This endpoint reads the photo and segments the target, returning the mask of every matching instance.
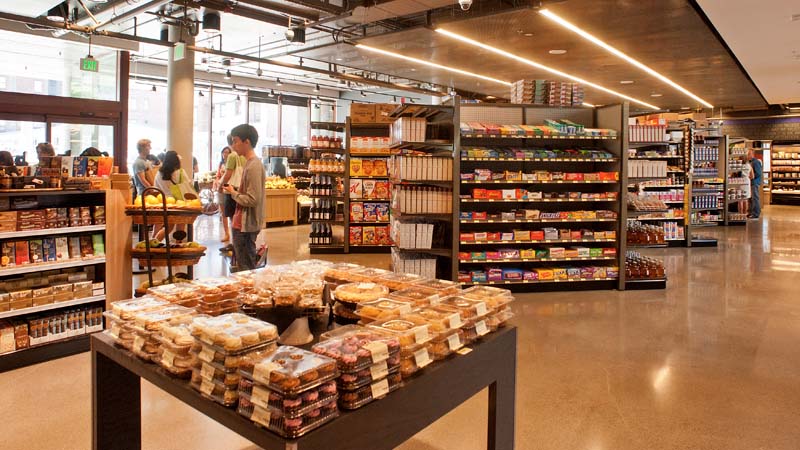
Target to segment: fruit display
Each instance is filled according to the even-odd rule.
[[[267,177],[265,181],[265,189],[294,189],[295,185],[285,179],[278,177]]]
[[[182,200],[177,200],[173,197],[167,196],[166,199],[167,209],[175,209],[198,210],[202,209],[202,205],[200,199]],[[150,207],[159,208],[163,207],[164,199],[160,193],[156,195],[146,195],[144,199],[145,206]],[[142,200],[141,196],[137,196],[131,205],[126,205],[126,208],[140,209],[142,206]]]
[[[170,249],[195,249],[198,251],[204,251],[205,247],[201,245],[197,242],[191,241],[192,242],[178,243],[170,243]],[[158,251],[158,249],[162,249],[166,248],[166,244],[154,239],[150,239],[150,245],[151,251]],[[135,245],[134,250],[145,250],[147,246],[146,241],[140,241]]]

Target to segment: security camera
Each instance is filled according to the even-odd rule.
[[[295,33],[293,29],[291,28],[287,28],[285,31],[285,36],[286,40],[291,42],[293,40]]]
[[[469,10],[472,5],[473,1],[474,0],[458,0],[458,3],[461,9],[461,10],[465,11]]]

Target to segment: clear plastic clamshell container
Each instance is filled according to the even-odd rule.
[[[360,317],[361,321],[365,323],[397,317],[412,311],[413,303],[405,301],[382,298],[372,301],[358,304],[356,310],[356,314]]]
[[[432,340],[436,339],[437,335],[448,330],[460,328],[463,324],[460,313],[457,309],[445,307],[424,307],[413,310],[412,312],[400,317],[404,320],[409,321],[419,325],[428,324]]]
[[[410,302],[417,306],[423,306],[434,305],[439,301],[440,297],[439,293],[435,290],[416,286],[412,286],[401,290],[393,292],[387,296],[387,298]]]
[[[401,376],[405,379],[413,375],[430,364],[433,360],[430,354],[429,348],[429,344],[423,344],[412,348],[401,356],[400,367]]]
[[[251,370],[247,367],[243,367],[239,370],[242,375],[279,393],[286,395],[297,394],[320,385],[334,379],[338,376],[336,361],[323,355],[290,346],[280,346],[276,352],[255,362]]]
[[[222,352],[241,352],[277,339],[278,331],[275,325],[255,319],[240,313],[233,313],[212,317],[196,317],[191,324],[192,335],[204,343]]]
[[[241,376],[236,369],[231,370],[222,365],[212,362],[210,363],[196,359],[193,368],[194,371],[198,372],[203,379],[215,381],[223,383],[227,389],[237,389],[241,378]]]
[[[405,353],[412,348],[428,342],[433,338],[430,332],[430,324],[419,321],[414,321],[406,320],[402,318],[394,318],[369,324],[369,327],[394,336],[399,340],[401,348],[401,353]]]
[[[190,323],[196,314],[194,309],[185,307],[178,305],[170,305],[161,309],[139,312],[134,314],[133,321],[136,327],[148,331],[160,331],[163,327],[171,325],[186,324]]]
[[[277,345],[275,341],[270,341],[263,344],[240,351],[236,352],[224,352],[214,347],[201,343],[197,343],[192,349],[190,353],[196,356],[198,360],[216,364],[224,367],[228,371],[243,369],[251,371],[255,361],[258,361],[274,353],[277,349]]]
[[[423,280],[413,286],[417,287],[426,288],[437,292],[440,296],[453,295],[458,294],[461,290],[461,283],[451,281],[449,280],[431,279],[429,280]]]
[[[373,268],[364,268],[355,271],[351,276],[354,282],[375,282],[381,278],[390,274],[393,272],[383,269]]]
[[[474,286],[459,293],[459,296],[469,299],[482,301],[485,302],[490,312],[496,312],[506,307],[514,298],[510,290],[489,286]]]
[[[161,327],[160,334],[157,338],[160,342],[162,347],[177,355],[188,355],[195,342],[195,338],[191,334],[189,324],[169,324]]]
[[[505,307],[496,312],[490,314],[486,317],[486,321],[487,325],[491,331],[495,331],[499,328],[506,326],[509,320],[515,316],[509,307]]]
[[[415,284],[430,280],[429,278],[426,278],[416,274],[400,273],[389,273],[376,280],[377,283],[387,286],[390,290],[395,291],[402,290],[410,287]]]
[[[389,289],[385,286],[370,282],[360,282],[356,283],[350,283],[341,285],[336,288],[333,293],[336,300],[342,302],[352,304],[357,304],[376,300],[389,295]]]
[[[239,293],[239,287],[236,279],[220,277],[195,280],[191,283],[202,297],[202,300],[206,303],[212,303],[221,301],[227,299],[232,299],[237,297]]]
[[[199,313],[211,316],[218,316],[224,314],[239,312],[240,304],[236,298],[232,299],[224,299],[224,300],[212,303],[206,303],[203,301],[199,301],[196,309]]]
[[[169,305],[169,302],[155,297],[147,296],[138,298],[118,301],[111,303],[111,312],[123,321],[129,321],[134,319],[135,314],[146,311],[161,309]]]
[[[350,410],[359,408],[373,401],[384,397],[388,394],[400,388],[402,383],[402,379],[399,373],[394,373],[383,379],[351,392],[340,392],[339,405],[342,409],[348,409]]]
[[[201,298],[200,293],[192,283],[177,283],[155,286],[148,288],[147,293],[150,295],[172,303],[188,307],[194,307]]]
[[[251,380],[243,377],[240,382],[239,387],[240,396],[247,396],[254,405],[267,409],[278,411],[290,418],[299,417],[332,401],[336,401],[339,395],[335,381],[330,381],[296,395],[284,395],[257,384]]]
[[[162,345],[153,361],[159,365],[172,375],[181,378],[188,378],[192,372],[192,368],[196,363],[195,355],[191,353],[182,354],[176,353],[163,345]]]
[[[366,385],[385,378],[400,371],[400,357],[396,355],[387,360],[372,365],[366,368],[357,371],[341,373],[337,380],[337,384],[340,391],[351,391],[356,390]]]
[[[489,312],[486,302],[470,299],[459,296],[451,296],[441,300],[438,306],[450,307],[458,310],[463,320],[468,321],[475,320],[486,316]]]
[[[364,267],[359,265],[348,263],[339,263],[327,268],[324,273],[324,280],[335,283],[349,283],[357,280],[352,275],[357,271],[363,269]]]
[[[237,388],[231,389],[221,382],[214,380],[208,380],[202,377],[198,371],[192,370],[190,385],[205,397],[225,406],[234,406],[237,404],[239,397]]]
[[[400,350],[400,344],[397,338],[377,330],[356,325],[347,325],[322,334],[320,338],[320,342],[312,347],[312,351],[336,359],[340,370],[344,372],[350,372],[360,370],[387,359],[398,354]]]
[[[460,329],[452,329],[441,333],[427,345],[430,357],[435,361],[443,359],[449,355],[462,348],[465,344],[465,339],[463,331]]]
[[[319,408],[313,409],[298,417],[290,418],[278,411],[254,405],[249,396],[242,395],[237,410],[239,414],[268,429],[286,438],[292,439],[297,438],[321,426],[339,416],[337,401],[330,401]]]

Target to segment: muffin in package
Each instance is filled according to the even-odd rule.
[[[428,306],[437,304],[440,298],[438,291],[428,288],[413,285],[409,287],[391,293],[386,297],[388,298],[412,303],[417,306]]]
[[[402,379],[399,373],[395,373],[388,376],[388,377],[351,392],[340,392],[339,405],[342,409],[357,409],[375,400],[380,399],[392,392],[400,388],[402,383]]]
[[[239,414],[268,429],[286,438],[293,439],[301,436],[321,426],[339,416],[337,401],[329,401],[318,408],[313,409],[300,416],[291,418],[281,412],[255,405],[250,397],[242,394],[237,410]]]
[[[412,310],[413,304],[405,301],[381,298],[373,301],[359,303],[356,309],[356,313],[360,318],[363,323],[367,323],[399,316],[408,313]]]
[[[490,311],[498,311],[508,305],[514,298],[510,290],[489,286],[474,286],[459,293],[458,295],[468,299],[477,300],[485,302]]]
[[[360,282],[356,283],[350,283],[341,285],[336,288],[333,293],[336,300],[347,303],[353,304],[357,304],[376,300],[389,294],[389,289],[385,286],[369,282]]]
[[[278,335],[277,327],[272,324],[255,319],[240,313],[233,313],[212,317],[196,317],[192,322],[191,327],[192,335],[201,341],[224,352],[234,352],[257,346],[267,342],[276,340]]]
[[[243,376],[239,384],[239,394],[247,396],[257,406],[267,409],[279,411],[284,415],[290,418],[298,417],[331,401],[335,401],[338,397],[338,389],[335,381],[330,381],[296,394],[283,394],[272,390],[259,384],[248,378]]]
[[[461,289],[461,284],[453,281],[436,279],[431,279],[429,280],[424,280],[414,284],[414,286],[429,289],[435,291],[441,296],[452,295],[458,294]]]
[[[312,351],[335,359],[338,363],[339,369],[344,372],[350,372],[363,369],[397,355],[400,350],[400,344],[397,338],[377,330],[355,325],[347,325],[322,334],[320,338],[320,342],[312,347]]]
[[[135,314],[146,311],[161,309],[169,305],[169,302],[152,296],[145,296],[143,297],[118,301],[111,303],[111,309],[112,313],[117,316],[120,320],[129,321],[134,319]]]
[[[240,369],[241,374],[257,383],[268,387],[272,390],[285,395],[296,394],[320,385],[332,380],[338,376],[336,361],[323,355],[290,346],[280,346],[276,352],[260,360],[255,361],[251,372],[247,366]]]

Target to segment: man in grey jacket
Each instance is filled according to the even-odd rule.
[[[254,152],[254,148],[258,140],[258,133],[253,126],[244,123],[234,128],[231,132],[231,149],[246,160],[242,175],[240,186],[236,187],[226,184],[223,188],[225,192],[231,195],[231,199],[236,203],[236,208],[231,225],[233,237],[234,255],[237,262],[237,270],[253,270],[258,262],[258,258],[255,241],[265,222],[265,172],[261,161]]]

